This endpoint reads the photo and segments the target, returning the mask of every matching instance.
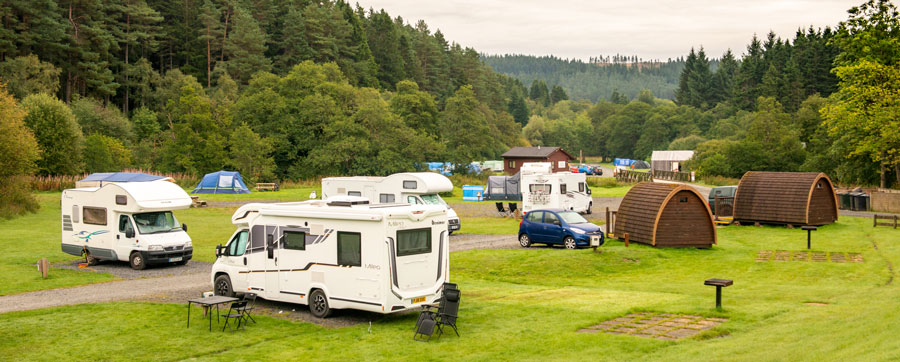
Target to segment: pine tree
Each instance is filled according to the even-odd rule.
[[[211,85],[212,72],[214,60],[214,54],[220,45],[218,41],[222,38],[223,31],[220,19],[221,12],[211,0],[204,0],[199,16],[199,20],[202,26],[200,30],[200,35],[199,39],[205,44],[206,56],[206,87],[210,89]]]
[[[549,105],[550,101],[550,96],[548,88],[546,84],[543,80],[534,80],[532,83],[529,94],[529,98],[536,102],[545,106]]]
[[[280,47],[283,52],[276,57],[274,66],[276,73],[283,74],[287,73],[292,67],[302,62],[313,58],[313,50],[311,49],[307,40],[305,20],[302,12],[299,8],[291,7],[288,11],[284,19],[284,29],[280,43]]]
[[[225,50],[227,54],[227,59],[225,65],[226,70],[236,82],[246,84],[252,74],[261,71],[269,71],[271,67],[271,61],[265,57],[265,35],[256,21],[246,9],[236,6],[234,13],[234,22],[233,29],[225,44]]]
[[[385,89],[392,89],[396,83],[406,77],[404,69],[404,61],[402,56],[398,31],[389,15],[383,9],[380,12],[371,14],[366,28],[367,40],[373,54],[374,59],[378,66],[378,72],[377,74],[381,87]]]
[[[568,96],[563,88],[558,85],[554,85],[550,93],[550,103],[555,104],[560,101],[568,99]]]

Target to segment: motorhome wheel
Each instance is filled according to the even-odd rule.
[[[532,244],[531,243],[529,236],[526,234],[522,234],[519,238],[520,245],[523,247],[528,247]]]
[[[135,270],[142,270],[146,268],[146,263],[143,257],[139,252],[136,251],[131,253],[129,260],[131,268]]]
[[[318,318],[327,318],[331,313],[325,293],[321,289],[316,289],[311,293],[309,305],[310,309],[310,313],[314,316]]]
[[[221,296],[233,297],[234,295],[230,279],[228,275],[223,274],[218,276],[215,280],[215,284],[214,293]]]
[[[576,249],[576,242],[574,238],[570,236],[566,236],[564,239],[564,244],[567,249]]]

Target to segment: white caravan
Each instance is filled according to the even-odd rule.
[[[142,270],[148,265],[168,263],[186,264],[192,257],[192,243],[184,225],[179,225],[171,210],[190,208],[191,198],[182,188],[171,182],[161,180],[146,182],[108,183],[100,187],[66,189],[61,194],[62,231],[61,244],[63,252],[79,256],[84,255],[90,265],[94,265],[99,260],[128,261],[133,269]]]
[[[460,229],[461,225],[459,218],[454,210],[440,197],[439,193],[453,191],[453,185],[449,178],[443,175],[432,172],[415,172],[413,173],[399,173],[384,177],[357,176],[353,177],[331,177],[322,179],[322,199],[326,200],[335,196],[360,196],[368,199],[372,203],[384,204],[397,203],[436,205],[445,206],[448,211],[448,231],[452,233]]]
[[[561,209],[590,214],[592,206],[591,190],[586,182],[586,174],[582,173],[560,172],[555,173],[551,172],[553,166],[549,163],[526,163],[522,165],[520,186],[522,194],[523,206],[523,212],[539,209]]]
[[[226,245],[217,247],[217,259],[212,268],[211,279],[216,294],[231,296],[235,293],[252,293],[269,300],[309,305],[312,315],[322,318],[327,317],[333,309],[355,309],[387,314],[416,308],[440,299],[442,284],[449,280],[449,243],[446,208],[438,206],[397,204],[369,205],[366,199],[357,197],[314,200],[301,202],[266,204],[255,203],[242,206],[233,215],[232,222],[238,228]]]

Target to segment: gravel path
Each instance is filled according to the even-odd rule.
[[[185,265],[181,266],[172,264],[172,265],[149,266],[144,270],[135,270],[131,268],[127,262],[120,262],[104,261],[97,265],[83,268],[79,268],[78,264],[83,262],[83,258],[69,261],[55,263],[52,267],[89,272],[108,273],[122,279],[156,278],[160,277],[179,276],[198,273],[209,273],[212,263],[191,260]]]

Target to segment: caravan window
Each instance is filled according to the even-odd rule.
[[[382,203],[394,203],[395,201],[395,195],[393,194],[380,194],[379,197],[379,202]]]
[[[537,193],[550,194],[551,190],[552,189],[550,184],[532,184],[528,186],[531,193]]]
[[[430,253],[431,251],[431,228],[422,228],[424,229],[403,230],[397,231],[397,256],[403,256]]]
[[[406,180],[408,181],[403,181],[403,185],[402,185],[404,189],[416,189],[417,187],[417,182],[413,180]]]
[[[560,194],[566,194],[567,192],[567,185],[565,184],[561,184],[560,187]]]
[[[361,197],[361,192],[359,191],[350,191],[346,194],[349,196],[356,196]]]
[[[239,256],[244,254],[247,247],[247,243],[249,234],[247,230],[243,230],[233,237],[233,238],[226,247],[226,255],[231,256]]]
[[[305,250],[305,239],[306,233],[297,231],[283,231],[282,236],[282,246],[284,249],[297,250]]]
[[[85,224],[102,225],[107,225],[107,212],[105,208],[87,207],[83,207],[84,222]]]
[[[361,266],[361,233],[342,232],[338,232],[337,238],[338,242],[337,248],[338,260],[338,265],[345,266]]]
[[[585,183],[581,182],[578,184],[579,188],[579,192],[584,192],[585,190]]]

